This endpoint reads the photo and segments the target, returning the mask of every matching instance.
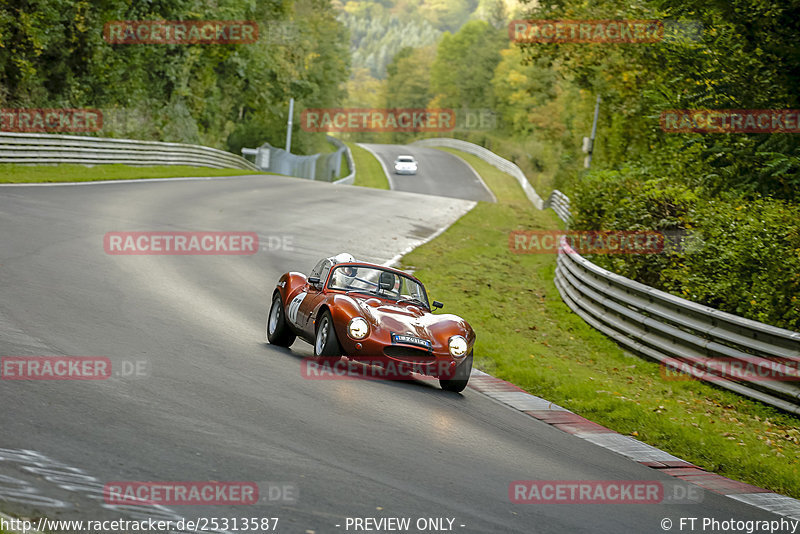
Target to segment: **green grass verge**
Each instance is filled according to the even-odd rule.
[[[630,355],[570,311],[562,301],[553,282],[556,256],[541,254],[520,255],[509,252],[509,231],[520,229],[560,229],[559,222],[551,210],[538,211],[529,203],[515,180],[473,156],[453,151],[472,165],[498,197],[498,204],[481,202],[440,237],[404,256],[403,263],[425,282],[431,297],[446,303],[445,310],[465,317],[476,330],[475,364],[479,368],[623,434],[633,436],[710,471],[794,497],[800,498],[800,419],[739,396],[693,380],[666,380],[658,364]]]
[[[53,165],[32,165],[0,164],[0,183],[76,182],[114,180],[187,177],[226,176],[253,174],[272,174],[257,171],[230,169],[216,169],[204,167],[182,166],[162,166],[142,167],[117,164],[107,165],[88,166],[71,164]]]
[[[389,189],[389,184],[385,174],[378,160],[368,151],[358,146],[354,143],[346,143],[351,150],[356,170],[356,176],[354,185],[379,189]]]

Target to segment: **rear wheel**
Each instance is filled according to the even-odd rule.
[[[319,317],[317,321],[314,348],[314,359],[319,363],[337,363],[341,358],[341,349],[334,327],[332,318],[329,311],[325,310]]]
[[[452,378],[440,378],[439,380],[441,388],[446,391],[459,392],[463,391],[466,387],[469,380],[472,368],[473,356],[471,352],[456,369]]]
[[[273,298],[266,326],[266,333],[269,343],[275,345],[285,347],[289,347],[295,341],[296,337],[286,322],[286,318],[284,308],[279,294],[277,292]]]

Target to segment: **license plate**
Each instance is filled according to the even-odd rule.
[[[413,336],[404,334],[398,334],[392,333],[392,342],[396,344],[398,343],[403,344],[408,344],[423,347],[429,350],[431,349],[431,342],[427,340]]]

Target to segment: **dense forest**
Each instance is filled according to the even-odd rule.
[[[413,21],[407,20],[402,20],[397,16],[386,14],[374,17],[360,16],[356,14],[344,13],[338,17],[350,32],[352,47],[352,60],[354,69],[366,69],[370,76],[376,79],[386,78],[386,67],[397,53],[404,48],[418,48],[435,44],[442,34],[426,21],[422,20]]]
[[[471,0],[405,1],[385,0],[381,2],[351,0],[344,4],[336,3],[341,12],[338,18],[349,29],[351,38],[352,64],[354,71],[365,69],[372,78],[383,79],[387,77],[387,66],[403,48],[423,48],[437,43],[443,32],[456,32],[470,20],[486,20],[498,27],[504,25],[510,12],[519,10],[518,3],[501,0]]]
[[[0,4],[0,108],[98,108],[104,113],[103,130],[99,135],[197,143],[238,152],[241,146],[253,146],[267,140],[280,145],[284,136],[290,95],[298,100],[298,108],[333,106],[341,100],[349,70],[348,35],[327,0],[302,0],[273,2],[222,0],[211,3],[200,0],[156,0],[147,2],[71,0],[13,1]],[[109,44],[103,37],[103,27],[109,21],[248,20],[259,24],[259,40],[250,44]],[[298,132],[293,144],[297,151],[311,150],[318,145],[320,137]]]
[[[800,51],[795,43],[800,27],[798,0],[657,1],[636,3],[606,0],[587,8],[585,3],[568,0],[537,9],[534,18],[613,18],[666,19],[699,22],[703,29],[700,39],[679,39],[646,45],[609,46],[572,44],[555,47],[526,45],[523,54],[528,62],[547,66],[557,77],[556,94],[566,87],[585,96],[565,99],[566,107],[582,99],[586,108],[595,94],[603,97],[601,125],[593,172],[561,174],[555,182],[573,195],[577,228],[640,229],[680,232],[693,237],[681,252],[648,256],[608,256],[597,260],[613,270],[687,298],[754,319],[800,330],[800,135],[791,133],[668,133],[659,128],[660,112],[671,109],[706,109],[797,110],[800,106]]]

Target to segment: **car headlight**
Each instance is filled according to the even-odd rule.
[[[348,327],[348,332],[351,337],[355,339],[363,339],[368,335],[369,331],[368,323],[364,318],[360,317],[355,317],[349,322]]]
[[[462,336],[458,335],[450,338],[449,343],[449,351],[452,356],[458,357],[463,355],[466,353],[468,346],[466,339]]]

